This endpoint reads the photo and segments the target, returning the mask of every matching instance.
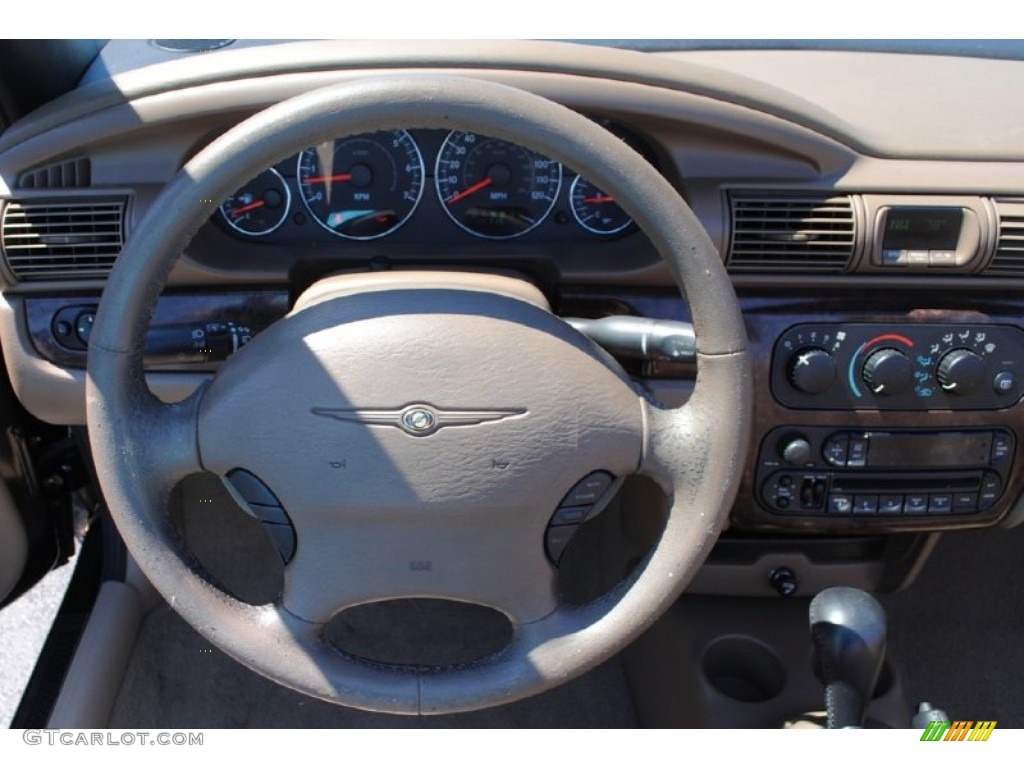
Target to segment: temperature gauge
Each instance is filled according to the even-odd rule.
[[[268,169],[246,184],[220,206],[220,213],[229,226],[242,234],[255,237],[269,234],[278,228],[285,220],[289,212],[291,197],[288,187],[282,176],[276,170]]]

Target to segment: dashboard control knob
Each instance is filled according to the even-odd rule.
[[[897,349],[888,347],[877,350],[870,354],[865,361],[862,371],[862,379],[872,393],[877,395],[890,396],[906,390],[911,385],[913,378],[912,365],[910,360],[904,353]]]
[[[817,394],[827,391],[833,384],[836,374],[836,365],[833,356],[825,350],[818,348],[804,348],[795,352],[791,357],[788,364],[788,378],[793,387],[806,394]]]
[[[939,362],[937,370],[937,380],[944,391],[954,395],[969,395],[984,386],[987,376],[986,366],[982,358],[971,350],[965,349],[954,349],[943,356]]]
[[[780,446],[780,454],[785,462],[793,466],[802,466],[807,464],[811,460],[812,454],[810,443],[803,436],[795,435],[785,439]]]

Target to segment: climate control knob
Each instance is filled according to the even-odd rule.
[[[862,368],[862,379],[873,394],[885,396],[891,396],[907,390],[911,385],[913,378],[912,365],[910,359],[898,349],[887,347],[875,351],[868,356]]]
[[[984,385],[987,377],[986,365],[980,356],[968,349],[955,349],[942,356],[937,369],[937,379],[942,389],[951,394],[960,396],[972,394]]]
[[[788,378],[793,387],[806,394],[819,394],[828,390],[833,384],[836,374],[836,365],[833,356],[823,349],[817,348],[803,348],[794,353],[791,357],[788,364]]]

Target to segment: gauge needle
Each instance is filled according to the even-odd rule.
[[[596,204],[612,202],[614,201],[614,197],[607,195],[597,195],[592,197],[584,198],[583,202],[587,204]]]
[[[309,183],[313,183],[324,182],[347,181],[351,180],[352,176],[349,172],[344,174],[338,174],[327,176],[320,176],[310,177],[305,180]]]
[[[258,200],[235,209],[230,212],[231,217],[237,217],[245,213],[258,208],[266,204],[265,200]]]
[[[461,192],[447,199],[446,203],[450,205],[485,188],[493,183],[493,179],[490,177],[485,177],[485,178],[469,187]]]

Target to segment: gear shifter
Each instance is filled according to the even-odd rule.
[[[811,602],[809,612],[811,636],[815,657],[815,670],[826,690],[827,728],[862,727],[882,667],[886,645],[886,618],[884,610],[874,597],[858,589],[847,587],[833,587],[820,592]]]

